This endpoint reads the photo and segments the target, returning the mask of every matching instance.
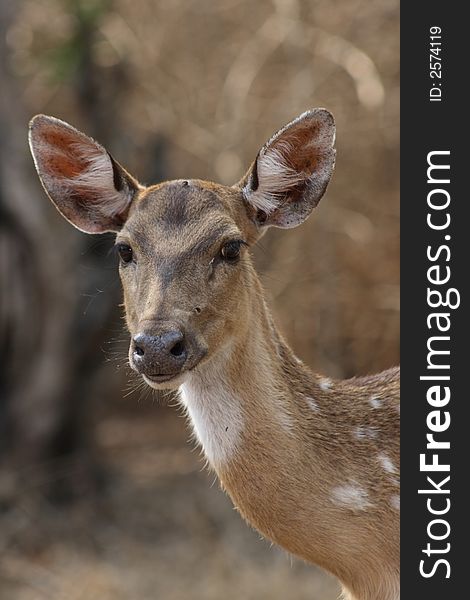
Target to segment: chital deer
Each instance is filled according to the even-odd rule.
[[[334,119],[327,110],[318,109],[306,112],[279,131],[263,146],[244,178],[232,188],[201,180],[177,180],[144,187],[128,174],[101,145],[58,119],[38,115],[30,123],[30,143],[37,171],[48,195],[65,218],[87,233],[117,232],[116,244],[120,257],[120,274],[124,290],[126,318],[131,337],[129,363],[155,389],[179,388],[179,396],[210,464],[243,517],[267,537],[294,554],[322,567],[340,578],[347,598],[359,600],[396,600],[399,596],[399,370],[394,369],[372,376],[336,381],[314,374],[294,354],[275,327],[250,257],[250,249],[270,225],[288,229],[303,222],[322,198],[334,168]]]

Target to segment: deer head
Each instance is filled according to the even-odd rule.
[[[334,141],[335,127],[332,115],[324,109],[315,109],[304,113],[277,132],[261,149],[242,180],[230,187],[202,180],[176,180],[143,187],[98,143],[64,122],[52,117],[37,115],[30,123],[30,145],[37,171],[47,194],[62,215],[77,228],[88,233],[116,232],[116,247],[120,257],[119,271],[124,291],[126,318],[131,337],[129,363],[153,388],[175,388],[183,382],[187,373],[212,357],[244,326],[244,317],[250,309],[250,294],[255,293],[254,274],[249,249],[270,226],[289,228],[300,224],[307,218],[323,196],[333,171],[335,159]]]

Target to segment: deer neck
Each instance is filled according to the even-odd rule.
[[[298,488],[294,481],[296,474],[303,471],[303,476],[313,481],[320,476],[325,466],[322,459],[331,448],[331,442],[324,439],[336,439],[329,430],[334,420],[327,415],[327,402],[321,402],[325,410],[319,411],[320,398],[328,394],[329,380],[314,374],[298,360],[277,331],[265,302],[260,283],[255,275],[249,287],[250,295],[245,318],[232,328],[236,333],[209,361],[194,370],[187,381],[180,387],[180,399],[187,411],[195,434],[211,467],[215,470],[222,484],[246,518],[268,536],[285,546],[277,533],[258,523],[259,498],[271,494],[279,495],[279,491]],[[280,502],[276,509],[276,521],[294,507],[285,503],[285,499],[279,498]],[[312,429],[312,418],[316,421],[315,433]],[[304,463],[308,465],[306,473]]]
[[[306,545],[302,535],[292,531],[294,514],[300,519],[297,509],[301,503],[322,506],[321,487],[318,492],[314,483],[324,472],[322,440],[333,436],[324,434],[328,424],[326,415],[317,413],[318,395],[327,393],[320,388],[329,382],[312,373],[298,360],[275,328],[259,284],[251,288],[250,307],[243,322],[236,330],[236,335],[206,363],[192,372],[189,378],[180,388],[180,398],[187,411],[196,437],[202,446],[205,456],[238,509],[247,520],[265,535],[291,551],[330,568],[318,555],[305,556]],[[318,418],[318,447],[305,422],[303,409],[313,418]],[[299,471],[309,483],[309,489],[300,489],[295,480]],[[317,518],[321,529],[321,514]],[[260,501],[269,498],[269,503]],[[303,493],[309,500],[301,497]]]
[[[197,439],[200,443],[209,462],[219,475],[237,457],[243,454],[243,441],[249,436],[257,436],[260,443],[263,432],[277,435],[277,439],[285,435],[290,435],[292,428],[291,394],[285,371],[285,361],[287,356],[292,366],[297,362],[294,355],[282,340],[273,323],[263,297],[260,284],[256,285],[252,291],[245,318],[234,327],[236,335],[227,340],[209,361],[191,373],[189,379],[180,388],[180,398],[188,413]]]

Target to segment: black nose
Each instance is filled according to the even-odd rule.
[[[139,373],[151,376],[164,376],[175,375],[180,371],[187,358],[187,353],[184,335],[180,330],[170,330],[157,335],[153,335],[144,332],[136,334],[132,341],[132,356],[135,367]]]

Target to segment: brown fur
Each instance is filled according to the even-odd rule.
[[[281,158],[291,169],[305,169],[301,183],[285,177],[286,189],[281,195],[276,187],[268,201],[275,203],[272,213],[261,212],[255,198],[259,183],[255,162],[241,183],[230,188],[200,180],[167,182],[144,189],[124,172],[119,175],[129,181],[121,202],[127,218],[122,228],[104,212],[102,229],[118,230],[117,242],[132,247],[134,261],[119,268],[124,290],[127,324],[132,337],[143,330],[158,334],[162,327],[179,326],[188,341],[188,359],[180,373],[167,384],[150,384],[154,387],[180,387],[182,400],[194,422],[195,430],[220,481],[245,519],[266,536],[290,552],[320,566],[339,577],[349,598],[359,600],[397,600],[399,593],[399,511],[398,504],[399,436],[399,370],[393,369],[377,375],[334,382],[315,374],[298,360],[275,327],[248,251],[269,224],[288,228],[304,220],[322,196],[334,164],[334,125],[330,114],[312,110],[281,130],[260,152],[269,152],[272,143],[287,155]],[[49,155],[48,117],[42,117],[37,127],[32,127],[32,148],[42,181],[57,206],[76,226],[93,233],[100,229],[99,206],[94,198],[92,220],[76,199],[77,191],[67,169],[61,167],[59,175],[47,161],[55,163],[56,151]],[[239,260],[233,265],[223,261],[220,250],[227,241],[244,240]],[[119,207],[119,197],[110,168],[109,192]],[[70,126],[53,120],[50,125],[55,136],[62,125],[73,139]],[[67,166],[73,158],[73,144],[67,143]],[[84,156],[77,156],[81,172],[84,168]],[[48,144],[41,142],[41,127]],[[100,189],[108,183],[101,176]],[[129,357],[133,365],[132,344]]]

